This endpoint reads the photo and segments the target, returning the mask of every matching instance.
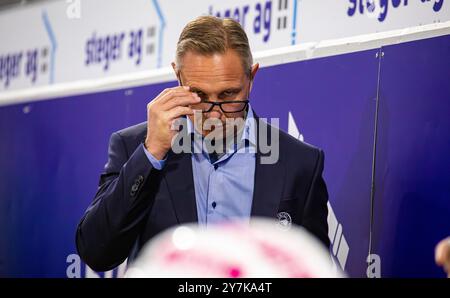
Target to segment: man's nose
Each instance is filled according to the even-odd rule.
[[[213,109],[209,112],[209,118],[216,118],[220,119],[222,115],[222,111],[220,110],[220,106],[218,105],[214,105]]]

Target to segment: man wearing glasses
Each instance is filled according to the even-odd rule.
[[[204,227],[234,220],[249,221],[251,217],[268,217],[278,220],[281,229],[288,229],[291,224],[301,225],[318,238],[325,246],[329,246],[327,219],[327,190],[322,175],[324,158],[321,150],[297,140],[262,121],[254,114],[249,101],[252,84],[259,66],[253,62],[246,34],[238,23],[230,19],[220,19],[210,16],[205,16],[188,23],[181,33],[177,46],[176,61],[172,64],[180,86],[164,90],[147,105],[147,122],[113,133],[110,140],[108,161],[102,174],[96,195],[79,224],[76,237],[77,249],[82,259],[95,271],[105,271],[114,268],[128,258],[133,259],[145,243],[161,231],[179,224],[195,222]],[[266,159],[268,154],[273,154],[260,148],[269,142],[276,160]]]

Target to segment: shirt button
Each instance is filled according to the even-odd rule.
[[[217,204],[215,203],[217,202],[212,202],[212,206],[215,210]]]
[[[217,170],[218,169],[218,165],[216,164],[214,164],[214,169]]]

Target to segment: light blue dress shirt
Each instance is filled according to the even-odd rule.
[[[249,105],[244,127],[242,134],[240,139],[234,147],[230,149],[216,161],[210,159],[209,155],[199,142],[193,141],[193,146],[201,149],[194,150],[191,155],[198,221],[201,226],[206,226],[213,224],[236,219],[247,221],[250,219],[254,187],[255,164],[256,152],[256,124],[251,106]],[[164,167],[166,160],[158,160],[149,152],[144,148],[144,150],[153,167],[160,170]],[[189,134],[198,134],[194,131],[192,122],[187,118],[187,130]]]

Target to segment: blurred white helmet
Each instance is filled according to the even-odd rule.
[[[238,277],[248,278],[261,277],[343,277],[342,273],[334,271],[329,253],[320,243],[303,228],[293,225],[288,228],[279,222],[266,219],[252,219],[251,223],[234,222],[202,228],[195,224],[179,226],[168,230],[162,233],[145,245],[136,261],[130,265],[125,277],[215,277],[219,278]]]

